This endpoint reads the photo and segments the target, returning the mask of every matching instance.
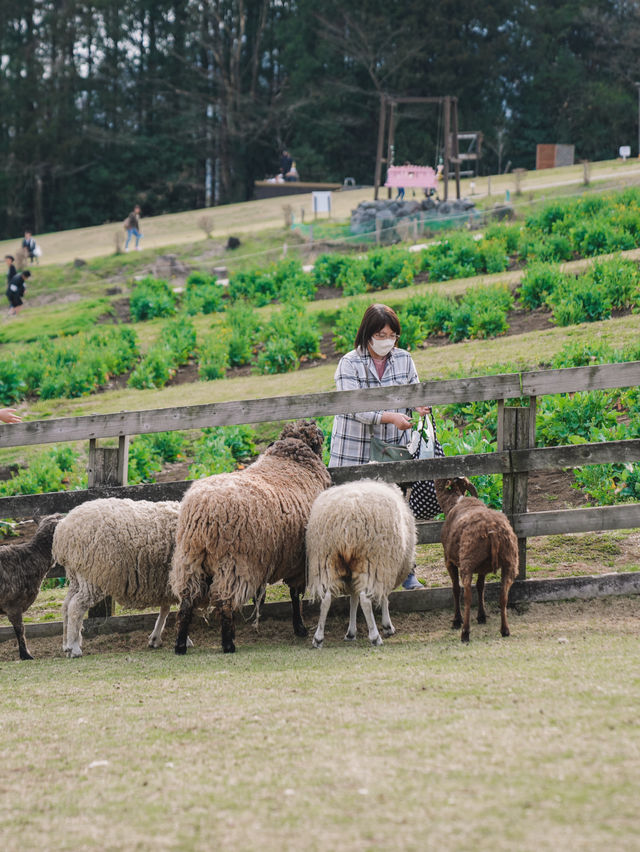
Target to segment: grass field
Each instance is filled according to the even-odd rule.
[[[144,634],[87,640],[88,655],[74,662],[59,657],[59,639],[32,641],[36,663],[8,662],[8,642],[0,647],[3,727],[0,826],[4,849],[207,850],[477,850],[551,852],[558,850],[640,849],[637,790],[640,779],[640,731],[636,717],[640,693],[637,599],[535,605],[511,618],[512,637],[498,637],[498,613],[492,608],[488,625],[472,625],[472,643],[466,648],[449,628],[450,614],[396,617],[397,635],[376,651],[367,646],[362,626],[356,645],[344,645],[342,619],[328,619],[326,646],[320,653],[291,637],[289,623],[263,622],[259,638],[245,625],[239,632],[238,652],[232,657],[221,654],[217,627],[194,630],[195,648],[184,658],[175,657],[170,646],[153,653],[146,649]]]

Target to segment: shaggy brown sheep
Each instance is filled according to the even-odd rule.
[[[462,625],[461,642],[469,642],[470,609],[472,593],[471,586],[473,575],[477,573],[478,613],[478,623],[485,623],[484,590],[486,574],[501,570],[501,588],[500,599],[502,636],[509,636],[509,630],[506,611],[509,589],[518,575],[518,545],[517,538],[507,518],[503,513],[488,508],[477,496],[477,490],[465,476],[459,478],[435,481],[436,494],[446,517],[441,536],[447,569],[452,581],[455,610],[452,628],[458,628]],[[464,588],[465,602],[464,621],[460,611],[460,580]],[[469,492],[473,497],[465,497],[465,492]]]
[[[54,532],[62,514],[54,514],[42,518],[33,538],[27,542],[6,545],[0,548],[0,613],[6,614],[14,629],[18,642],[20,660],[34,659],[27,649],[22,615],[31,605],[37,597],[42,582],[52,564],[51,552]]]
[[[258,607],[266,584],[283,579],[289,586],[292,601],[294,634],[306,637],[307,631],[302,620],[300,596],[305,590],[305,530],[310,510],[316,496],[332,483],[322,459],[323,433],[312,420],[286,424],[279,438],[247,469],[211,476],[195,482],[187,492],[180,506],[174,556],[170,580],[173,591],[180,600],[176,654],[185,654],[188,629],[195,607],[214,607],[220,611],[222,626],[222,646],[225,653],[235,651],[233,613],[253,597]]]

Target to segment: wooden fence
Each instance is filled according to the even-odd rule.
[[[168,409],[125,412],[28,422],[0,428],[0,446],[6,447],[89,440],[89,488],[85,490],[0,498],[0,517],[32,517],[56,511],[65,512],[87,500],[108,496],[153,500],[180,499],[191,483],[187,481],[135,486],[126,486],[128,439],[130,435],[225,425],[256,423],[373,410],[494,400],[498,402],[498,450],[491,453],[333,469],[332,476],[335,484],[367,477],[398,483],[460,475],[503,474],[503,507],[519,537],[521,580],[526,578],[526,537],[563,533],[640,527],[640,504],[535,512],[526,511],[529,472],[598,464],[640,461],[640,439],[547,448],[535,448],[535,417],[537,396],[640,385],[640,362],[634,362],[441,381],[427,381],[416,385],[247,400]],[[441,521],[419,523],[419,542],[439,542]],[[118,437],[118,447],[98,447],[98,440]],[[519,402],[516,406],[505,405],[508,400]]]

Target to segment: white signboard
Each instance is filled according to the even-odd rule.
[[[619,156],[626,160],[631,154],[631,150],[630,146],[621,146],[619,149]]]
[[[312,191],[313,208],[314,214],[323,213],[331,214],[331,191]]]

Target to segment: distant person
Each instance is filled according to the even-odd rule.
[[[135,237],[135,249],[140,251],[140,240],[143,236],[140,230],[139,218],[140,216],[141,210],[140,206],[136,204],[133,210],[124,222],[124,226],[127,232],[127,238],[125,244],[124,251],[127,252],[132,235]]]
[[[12,278],[17,274],[17,270],[15,266],[15,260],[14,256],[10,255],[5,255],[5,262],[7,266],[7,284],[9,284]]]
[[[38,246],[33,236],[31,231],[27,230],[25,233],[22,243],[22,248],[27,254],[30,262],[37,261],[39,256]]]
[[[280,160],[280,173],[285,180],[287,174],[289,173],[293,164],[293,161],[288,151],[287,150],[283,150]]]
[[[297,170],[295,161],[293,161],[289,170],[284,177],[285,181],[292,182],[299,181],[299,175]]]
[[[22,418],[15,413],[17,409],[9,408],[0,409],[0,421],[7,424],[16,423],[22,422]]]
[[[31,278],[31,273],[27,270],[16,274],[10,281],[7,288],[6,294],[10,304],[9,316],[16,316],[23,304],[23,299],[26,289],[26,279]]]

